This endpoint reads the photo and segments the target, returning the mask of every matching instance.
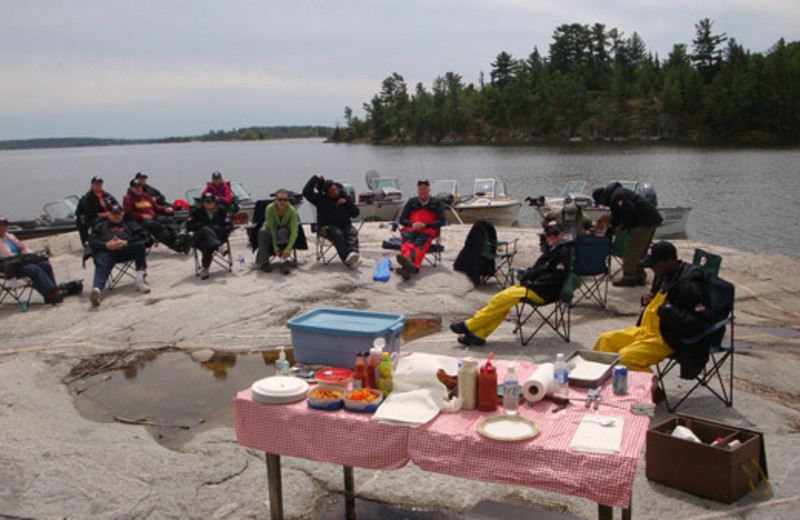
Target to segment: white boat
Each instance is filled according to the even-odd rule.
[[[444,202],[447,209],[446,214],[449,223],[470,224],[481,218],[486,218],[496,226],[512,226],[518,224],[519,213],[521,202],[508,196],[503,182],[494,178],[476,178],[472,195],[462,196],[459,192],[456,180],[442,180],[434,181],[430,191]]]
[[[371,170],[366,173],[366,184],[370,191],[359,193],[356,203],[359,209],[359,218],[369,221],[393,221],[397,219],[405,203],[396,178],[388,177],[381,177],[375,170]]]
[[[594,205],[591,196],[585,193],[586,181],[568,181],[559,197],[539,197],[535,199],[529,197],[524,199],[537,208],[535,209],[541,218],[554,211],[560,211],[566,201],[572,201],[582,208],[583,214],[596,223],[603,217],[609,217],[610,211],[607,207]],[[658,238],[685,238],[690,207],[678,206],[659,206],[654,188],[650,184],[637,181],[611,181],[618,182],[624,187],[650,200],[656,207],[663,219],[662,225],[657,228],[655,235]]]

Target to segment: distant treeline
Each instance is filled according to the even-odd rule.
[[[259,140],[293,138],[307,138],[314,137],[327,138],[331,136],[334,129],[330,127],[318,126],[259,126],[227,130],[212,130],[200,136],[174,137],[155,139],[114,139],[92,138],[45,138],[37,139],[0,141],[0,150],[19,149],[99,146],[186,142],[193,141],[223,141],[246,140]]]
[[[696,36],[689,51],[687,44],[675,44],[666,61],[651,53],[636,32],[626,39],[621,31],[600,25],[564,24],[555,29],[547,56],[542,56],[537,48],[525,59],[514,59],[508,52],[499,53],[492,65],[487,83],[481,71],[479,85],[464,84],[460,75],[450,72],[435,79],[430,89],[419,82],[412,91],[398,72],[383,80],[380,93],[364,104],[365,118],[355,117],[352,108],[344,107],[345,127],[334,130],[333,141],[371,141],[377,143],[493,143],[506,144],[573,139],[585,140],[668,139],[691,141],[797,141],[800,136],[800,42],[787,43],[781,38],[766,54],[752,53],[724,34],[715,34],[708,18],[695,23]]]

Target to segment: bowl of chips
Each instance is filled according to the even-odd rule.
[[[381,403],[383,399],[382,393],[378,390],[367,388],[362,388],[347,392],[344,396],[344,406],[346,410],[356,412],[371,413],[375,411]]]

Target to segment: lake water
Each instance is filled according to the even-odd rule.
[[[196,143],[8,151],[0,151],[0,175],[4,188],[0,194],[0,214],[13,218],[38,216],[44,203],[87,191],[93,174],[104,177],[107,189],[121,201],[129,181],[138,170],[148,173],[150,182],[171,198],[183,198],[187,189],[203,186],[215,169],[221,171],[227,179],[241,181],[256,198],[263,198],[280,186],[299,191],[310,176],[320,174],[353,184],[357,192],[366,190],[364,175],[369,169],[399,179],[404,195],[413,195],[417,178],[458,179],[461,191],[470,191],[474,177],[493,176],[503,179],[512,195],[521,200],[528,196],[557,195],[567,180],[587,180],[589,190],[606,184],[609,179],[636,179],[654,184],[661,205],[691,206],[687,237],[746,250],[798,255],[800,240],[795,199],[800,193],[800,149],[759,149],[622,145],[596,145],[574,144],[527,147],[378,147],[367,145],[327,144],[318,139],[252,142]],[[522,206],[519,224],[530,227],[539,222],[532,207]]]

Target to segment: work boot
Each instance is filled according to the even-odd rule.
[[[272,271],[272,266],[270,262],[268,261],[261,265],[261,270],[268,273]]]
[[[398,262],[404,270],[405,269],[408,273],[416,273],[418,269],[410,259],[402,254],[397,254],[396,258]]]
[[[458,334],[465,334],[469,331],[464,321],[457,321],[450,324],[450,329],[453,333]]]
[[[283,275],[287,275],[290,273],[290,269],[289,262],[287,261],[282,261],[280,264],[280,270]]]
[[[410,280],[411,276],[411,272],[410,274],[405,268],[400,267],[395,269],[395,272],[399,275],[406,281]]]
[[[478,337],[472,333],[468,331],[468,332],[458,337],[457,340],[460,344],[467,346],[481,346],[485,345],[486,341]]]

